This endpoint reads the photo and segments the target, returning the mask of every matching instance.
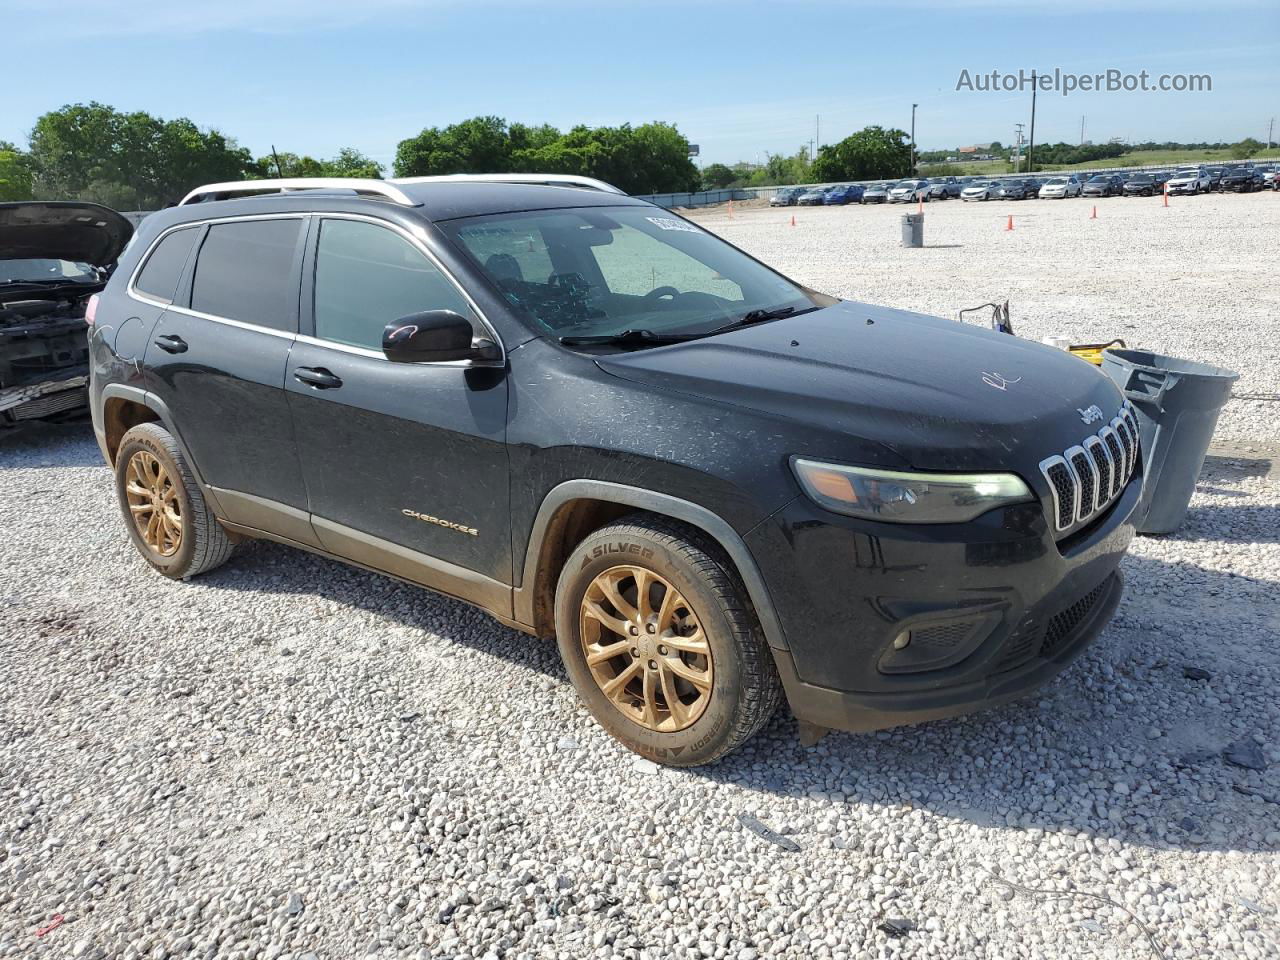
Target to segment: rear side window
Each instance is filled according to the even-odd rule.
[[[380,351],[385,326],[410,314],[432,310],[450,310],[474,321],[474,313],[458,289],[420,250],[391,230],[365,221],[331,219],[322,221],[317,248],[314,295],[315,336],[328,341]]]
[[[199,252],[192,284],[191,310],[288,332],[296,331],[298,289],[293,267],[303,224],[302,219],[273,219],[212,224]]]
[[[191,227],[172,232],[165,236],[152,251],[136,280],[134,285],[137,290],[154,298],[169,302],[174,298],[179,280],[192,247],[199,233],[199,227]]]

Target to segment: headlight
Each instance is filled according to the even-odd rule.
[[[1021,477],[1007,473],[944,474],[893,471],[825,463],[796,458],[791,463],[806,494],[822,507],[840,513],[872,520],[905,523],[956,523],[968,521],[996,507],[1035,500]]]

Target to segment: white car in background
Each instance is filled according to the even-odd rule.
[[[1058,199],[1081,196],[1082,182],[1074,175],[1066,177],[1055,177],[1050,179],[1039,188],[1038,197],[1042,199],[1051,198]]]
[[[1208,191],[1211,187],[1212,181],[1207,169],[1202,166],[1180,167],[1167,182],[1167,193],[1172,194],[1196,194]]]
[[[983,180],[968,184],[962,189],[961,196],[962,201],[975,201],[980,200],[984,201],[990,199],[992,192],[999,182]]]
[[[892,186],[889,191],[888,198],[889,203],[924,201],[928,202],[931,187],[929,181],[924,179],[916,180],[903,180]]]

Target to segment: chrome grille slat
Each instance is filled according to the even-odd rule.
[[[1050,486],[1056,530],[1060,533],[1073,529],[1106,510],[1125,488],[1135,472],[1140,451],[1138,430],[1135,415],[1126,403],[1108,425],[1082,439],[1081,443],[1041,461],[1039,468]]]

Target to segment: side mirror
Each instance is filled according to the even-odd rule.
[[[451,310],[433,310],[403,317],[388,325],[383,331],[382,346],[384,354],[392,362],[411,363],[451,361],[471,359],[495,359],[500,352],[490,340],[483,338],[473,344],[474,330],[470,321]]]

